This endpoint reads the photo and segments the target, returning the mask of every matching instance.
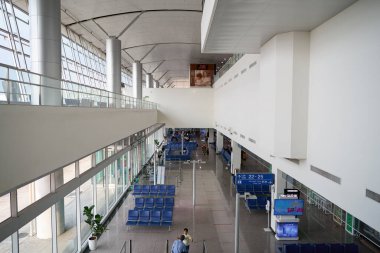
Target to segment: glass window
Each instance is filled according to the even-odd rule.
[[[112,156],[115,152],[115,145],[113,144],[107,147],[107,157],[108,157]]]
[[[52,240],[51,217],[51,207],[38,216],[37,218],[33,220],[23,227],[18,231],[19,235],[19,253],[42,252],[40,253],[48,252],[50,253],[52,250]]]
[[[115,203],[116,199],[116,182],[115,163],[117,162],[115,162],[108,166],[108,205],[108,206],[112,206]]]
[[[96,165],[98,164],[105,159],[105,150],[103,149],[98,151],[95,154],[95,161]]]
[[[30,204],[43,197],[50,193],[50,175],[48,175],[44,177],[37,180],[18,189],[17,188],[17,193],[18,211],[19,211],[30,205]]]
[[[0,242],[0,253],[8,253],[12,251],[12,244],[11,237],[9,237],[4,240]]]
[[[58,233],[57,239],[58,253],[68,253],[77,251],[77,241],[76,218],[76,198],[75,191],[73,191],[56,204],[57,230],[57,235]]]
[[[70,181],[75,178],[75,163],[73,163],[55,172],[55,180],[56,186],[57,188]]]
[[[127,154],[122,157],[124,157],[122,161],[123,163],[124,179],[124,190],[129,187],[130,183],[129,178],[129,170],[128,161],[127,157],[128,159],[128,154]]]
[[[89,227],[84,221],[84,217],[82,214],[82,212],[85,206],[90,206],[94,204],[93,199],[93,185],[92,180],[94,179],[90,179],[80,186],[80,204],[81,224],[80,223],[81,231],[81,236],[82,244],[86,241],[90,233],[90,231]]]
[[[117,165],[117,196],[120,197],[123,191],[123,179],[124,163],[123,158],[124,160],[124,156],[122,156],[116,161]]]
[[[80,174],[81,174],[86,171],[89,170],[92,166],[92,155],[90,155],[86,157],[81,159],[79,162],[79,168]]]
[[[98,214],[105,215],[106,211],[106,185],[105,174],[104,170],[101,170],[96,176],[96,201],[96,213]]]
[[[9,193],[0,197],[0,222],[2,222],[7,219],[11,216],[10,203],[10,195]]]

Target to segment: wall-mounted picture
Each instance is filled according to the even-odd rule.
[[[190,85],[191,87],[195,87],[212,86],[214,80],[213,80],[215,72],[215,64],[191,64],[190,67]]]

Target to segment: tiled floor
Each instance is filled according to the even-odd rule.
[[[115,252],[119,253],[125,241],[132,240],[132,253],[164,253],[166,240],[169,240],[169,250],[174,239],[181,234],[184,227],[189,227],[189,233],[193,236],[194,242],[190,247],[190,252],[202,252],[203,239],[209,253],[220,252],[230,253],[234,252],[234,232],[235,190],[231,183],[231,176],[220,159],[211,149],[208,157],[201,155],[200,149],[193,158],[206,160],[208,164],[202,164],[200,169],[197,165],[196,176],[196,207],[192,207],[192,165],[182,165],[183,180],[176,190],[174,214],[174,225],[169,232],[167,228],[151,227],[132,227],[128,229],[125,225],[128,210],[134,208],[133,197],[129,196],[117,212],[108,226],[109,230],[100,238],[97,252]],[[276,247],[284,242],[277,242],[273,233],[267,233],[262,229],[267,226],[267,214],[263,211],[254,211],[250,214],[241,200],[240,207],[240,253],[248,253],[252,252],[263,253],[270,253],[275,252]],[[351,242],[355,239],[343,231],[342,228],[332,222],[331,217],[320,212],[316,207],[307,205],[305,215],[301,218],[300,227],[300,242]],[[179,164],[172,163],[167,165],[167,173],[170,185],[176,183],[176,177],[179,173]],[[361,245],[360,253],[373,252]]]

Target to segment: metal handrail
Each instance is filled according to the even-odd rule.
[[[21,101],[17,98],[17,94],[29,95],[32,98],[32,93],[30,88],[30,93],[11,91],[11,85],[18,85],[18,89],[23,89],[36,87],[40,90],[38,95],[40,100],[41,89],[55,90],[56,92],[60,92],[60,104],[53,104],[56,106],[76,106],[86,107],[79,102],[90,102],[90,108],[94,102],[98,103],[98,107],[104,106],[110,108],[127,108],[150,109],[157,109],[157,105],[153,102],[145,101],[128,96],[81,84],[65,80],[59,80],[33,73],[29,71],[15,68],[15,67],[3,64],[0,63],[0,80],[3,81],[4,91],[0,90],[0,94],[4,94],[6,98],[4,99],[0,99],[0,103],[7,103],[7,104],[24,102],[32,102],[30,101]],[[25,74],[29,77],[27,78],[32,81],[16,80],[9,77],[9,71],[11,70],[17,72],[18,79]],[[60,87],[54,87],[45,84],[50,82],[48,81],[56,83],[60,81]],[[69,99],[75,99],[78,103],[64,105]],[[10,95],[16,95],[16,101],[12,101]],[[1,69],[5,69],[5,76],[1,70]],[[34,75],[36,78],[32,78],[28,75]],[[42,105],[40,101],[35,105]],[[73,88],[67,86],[72,84]]]

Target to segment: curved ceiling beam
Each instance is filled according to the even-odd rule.
[[[64,25],[67,27],[84,22],[98,19],[103,18],[112,17],[121,15],[138,14],[142,14],[158,12],[187,12],[202,13],[202,10],[180,9],[151,9],[153,10],[148,10],[124,12],[99,16],[86,19],[76,21],[76,22],[71,23]]]
[[[121,50],[125,51],[131,49],[142,47],[149,46],[168,45],[172,45],[176,44],[183,45],[201,45],[201,43],[189,42],[163,42],[159,43],[154,43],[138,45],[124,48]]]

